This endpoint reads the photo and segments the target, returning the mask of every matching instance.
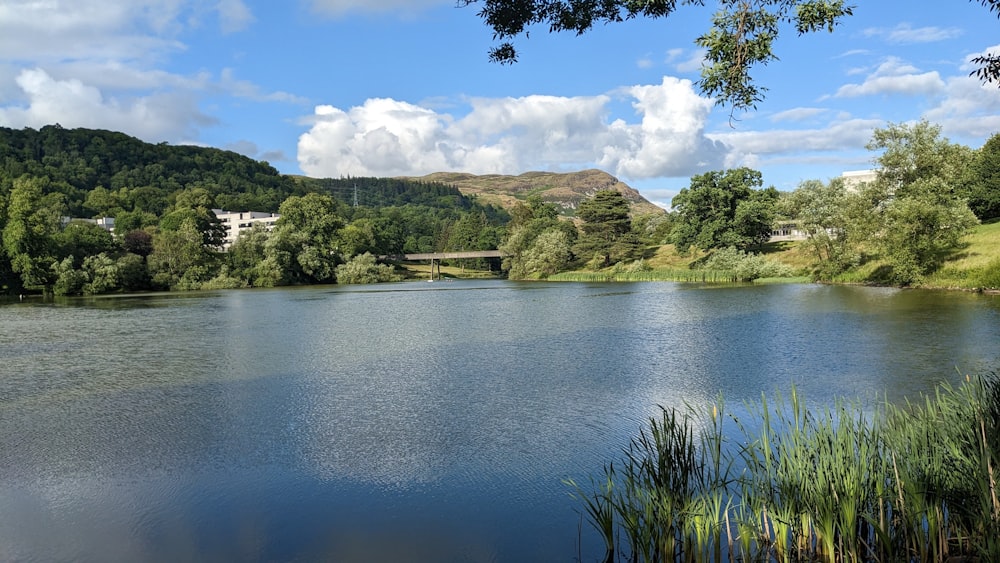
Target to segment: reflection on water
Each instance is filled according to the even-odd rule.
[[[0,315],[0,560],[89,560],[292,559],[454,561],[575,560],[581,521],[561,479],[591,475],[613,458],[657,406],[704,405],[720,395],[734,406],[795,384],[812,403],[827,403],[839,395],[901,399],[966,373],[996,369],[1000,312],[996,296],[807,285],[733,288],[670,284],[525,284],[487,281],[150,295],[5,305]],[[600,555],[598,539],[585,526],[581,542],[585,561]]]

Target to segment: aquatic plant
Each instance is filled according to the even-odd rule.
[[[626,447],[618,464],[607,464],[599,486],[589,496],[571,481],[592,524],[600,530],[606,546],[605,561],[679,562],[764,561],[793,562],[1000,561],[1000,505],[997,488],[998,456],[1000,452],[1000,379],[995,376],[970,378],[958,388],[945,384],[919,402],[876,405],[873,409],[842,400],[822,410],[809,410],[794,388],[789,396],[747,405],[745,418],[721,414],[721,399],[705,413],[664,408]]]

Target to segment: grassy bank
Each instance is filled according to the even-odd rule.
[[[945,258],[941,267],[926,277],[919,287],[935,289],[1000,290],[1000,221],[976,226],[963,240],[960,248]],[[731,274],[726,272],[692,269],[692,265],[704,257],[704,252],[680,256],[671,244],[649,249],[641,269],[633,271],[628,266],[608,269],[597,272],[582,270],[560,273],[548,279],[559,281],[663,281],[721,283],[731,282]],[[794,273],[793,277],[755,280],[755,283],[805,282],[809,280],[814,258],[807,245],[802,242],[784,241],[766,244],[758,251],[767,258],[788,266]],[[837,276],[832,282],[858,284],[870,283],[881,264],[877,261],[872,261]]]
[[[959,388],[945,386],[922,402],[897,406],[886,404],[872,412],[844,402],[821,412],[809,412],[793,390],[789,398],[749,406],[750,420],[726,416],[718,404],[705,413],[664,411],[661,417],[653,418],[627,448],[622,459],[607,464],[603,474],[586,489],[569,480],[589,520],[601,534],[607,546],[606,561],[828,561],[832,562],[949,561],[1000,561],[1000,504],[997,497],[997,464],[1000,459],[1000,381],[995,377],[971,378]]]
[[[941,269],[927,277],[923,286],[931,288],[986,289],[995,290],[1000,289],[1000,221],[979,225],[963,239],[964,246],[947,258]]]
[[[960,248],[945,257],[940,268],[926,276],[918,287],[934,289],[991,290],[1000,289],[1000,221],[975,226],[963,239]],[[764,246],[768,256],[798,269],[804,273],[808,271],[811,258],[806,252],[803,243],[779,243]],[[838,283],[868,283],[882,264],[878,261],[873,261],[841,274],[831,281]]]
[[[444,278],[463,279],[496,279],[501,277],[500,272],[483,270],[479,270],[449,265],[441,266],[440,271],[436,263],[434,269],[434,276],[436,280],[439,275]],[[406,279],[417,280],[424,279],[422,280],[430,279],[431,273],[431,267],[429,263],[420,263],[410,262],[398,265]]]
[[[1000,289],[1000,221],[976,226],[964,239],[962,247],[945,259],[941,268],[926,277],[920,287],[945,289],[990,290]],[[578,270],[558,273],[547,279],[554,281],[600,282],[617,281],[661,281],[711,283],[733,283],[732,272],[694,269],[692,265],[705,257],[705,253],[678,254],[672,244],[649,248],[641,264],[622,265],[598,271]],[[760,249],[753,249],[768,259],[788,266],[794,274],[787,277],[758,279],[753,283],[803,283],[809,281],[814,258],[805,243],[784,241],[766,244]],[[873,261],[837,276],[833,283],[868,284],[881,263]],[[464,278],[496,278],[500,273],[446,266],[440,271],[445,277]],[[409,263],[404,265],[408,278],[425,279],[429,277],[430,265]]]

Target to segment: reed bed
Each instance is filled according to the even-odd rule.
[[[1000,562],[1000,510],[996,478],[1000,439],[1000,381],[995,375],[967,379],[960,387],[941,385],[933,396],[900,405],[884,403],[871,410],[843,400],[820,411],[808,410],[794,388],[789,395],[747,406],[744,418],[723,414],[720,400],[706,413],[662,409],[624,450],[623,458],[608,464],[587,490],[572,480],[566,482],[582,502],[584,516],[600,531],[606,546],[605,561],[666,562]]]

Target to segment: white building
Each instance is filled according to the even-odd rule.
[[[227,250],[237,239],[242,232],[250,229],[256,224],[262,224],[266,229],[270,231],[281,216],[276,213],[256,212],[252,211],[238,212],[232,212],[219,209],[213,209],[214,214],[222,223],[226,229],[226,237],[223,246],[223,250]]]
[[[849,192],[855,191],[863,184],[873,182],[877,179],[878,171],[876,170],[856,170],[854,171],[846,171],[842,173],[845,189]]]

